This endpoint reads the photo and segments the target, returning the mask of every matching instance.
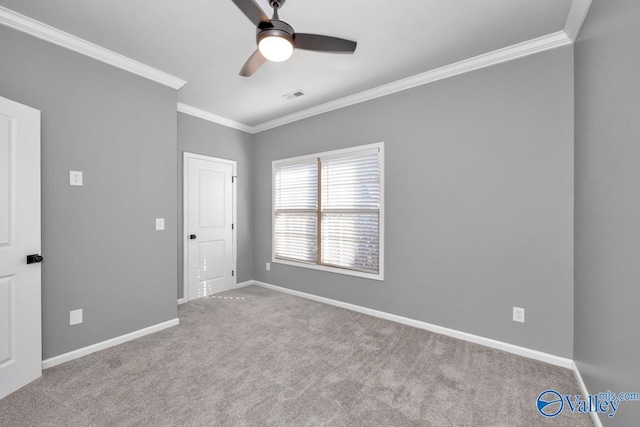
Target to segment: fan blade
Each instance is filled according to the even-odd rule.
[[[299,33],[295,33],[294,37],[295,43],[295,47],[298,49],[338,53],[353,53],[357,46],[357,42],[335,37],[313,34]]]
[[[252,0],[232,0],[234,3],[253,24],[257,27],[261,24],[269,23],[271,22],[258,5]]]
[[[245,77],[249,77],[253,74],[267,61],[258,49],[251,56],[245,63],[239,74],[241,76]]]

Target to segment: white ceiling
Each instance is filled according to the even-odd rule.
[[[293,26],[296,31],[323,34],[356,40],[358,45],[355,55],[336,55],[298,50],[289,61],[282,63],[267,63],[250,78],[237,76],[240,68],[256,47],[254,26],[230,0],[0,0],[0,5],[180,78],[188,82],[179,92],[179,101],[210,113],[253,126],[295,112],[486,53],[564,30],[572,0],[407,0],[400,1],[360,0],[288,0],[280,12],[280,18]],[[307,94],[295,100],[285,100],[282,96],[299,89]],[[266,8],[268,0],[256,0]]]

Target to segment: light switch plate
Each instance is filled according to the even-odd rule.
[[[69,325],[71,326],[83,323],[83,309],[76,309],[78,310],[74,310],[70,311],[69,320]]]
[[[82,171],[69,171],[69,184],[72,186],[83,186],[83,175]]]
[[[157,231],[161,231],[165,229],[165,223],[164,218],[157,218],[155,219],[156,223],[156,229]]]

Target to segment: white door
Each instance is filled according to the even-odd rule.
[[[27,264],[27,255],[39,254],[41,246],[40,217],[40,112],[4,98],[0,97],[0,399],[41,376],[42,357],[41,342],[41,268],[38,262]]]
[[[185,153],[185,245],[185,297],[187,301],[235,288],[236,282],[235,274],[234,221],[234,186],[235,162],[212,158],[189,153]]]

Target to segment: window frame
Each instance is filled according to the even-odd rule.
[[[376,143],[323,152],[276,160],[272,161],[272,204],[271,209],[272,219],[271,223],[272,229],[271,241],[272,245],[272,251],[271,262],[277,264],[281,264],[328,272],[357,277],[382,281],[384,280],[384,213],[385,209],[384,172],[384,142]],[[365,272],[343,268],[314,263],[310,263],[280,258],[276,258],[275,253],[276,190],[276,166],[280,166],[288,164],[293,164],[321,157],[339,156],[351,154],[371,149],[378,149],[379,153],[380,179],[379,235],[379,264],[378,273]]]

